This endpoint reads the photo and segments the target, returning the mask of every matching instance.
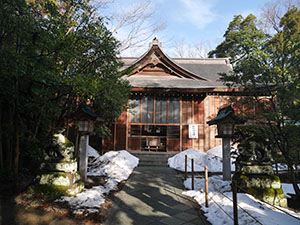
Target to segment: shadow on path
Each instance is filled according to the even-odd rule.
[[[182,194],[183,188],[182,180],[178,177],[173,169],[166,167],[137,167],[121,191],[116,197],[114,205],[108,214],[107,219],[104,224],[109,225],[119,224],[122,225],[141,224],[145,225],[152,224],[170,224],[174,225],[179,224],[209,224],[201,213],[197,204],[190,198]]]

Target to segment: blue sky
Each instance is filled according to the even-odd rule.
[[[191,46],[195,43],[199,42],[206,43],[209,48],[212,49],[216,47],[216,45],[222,41],[222,37],[229,23],[233,18],[234,15],[241,14],[245,16],[251,13],[255,15],[259,15],[261,9],[264,5],[264,3],[271,0],[191,0],[151,0],[151,6],[155,8],[156,13],[153,19],[160,21],[166,25],[165,29],[157,33],[156,35],[163,45],[163,48],[167,54],[173,57],[175,56],[173,51],[175,43],[180,42]],[[124,10],[133,2],[138,2],[138,0],[114,0],[119,4],[117,9]],[[148,46],[144,46],[146,47],[124,52],[124,55],[142,54],[146,50]],[[121,37],[126,30],[125,29],[117,34]]]
[[[264,1],[260,0],[183,0],[161,0],[156,2],[155,4],[158,10],[158,14],[163,15],[166,20],[167,25],[166,30],[162,33],[170,38],[184,38],[186,41],[191,42],[199,40],[208,40],[211,42],[218,42],[220,41],[229,23],[233,18],[233,16],[238,14],[247,15],[250,13],[258,14],[260,8],[263,7]]]

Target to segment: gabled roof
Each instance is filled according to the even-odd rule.
[[[224,85],[218,81],[220,73],[227,73],[232,71],[232,67],[227,58],[210,59],[194,58],[170,58],[162,51],[161,44],[155,37],[150,45],[150,47],[147,52],[140,57],[123,57],[122,60],[124,63],[122,70],[130,68],[130,73],[124,78],[128,79],[133,87],[154,88],[183,88],[187,89],[192,88],[224,88]]]

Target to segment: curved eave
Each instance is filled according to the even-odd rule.
[[[188,93],[196,93],[200,94],[201,93],[214,96],[214,95],[219,96],[247,96],[250,94],[242,91],[244,90],[234,88],[214,87],[210,87],[206,86],[208,87],[188,88],[184,88],[164,87],[154,87],[156,88],[150,87],[133,87],[130,92],[150,92],[157,93],[161,92],[165,93],[169,92]]]
[[[159,57],[162,62],[166,64],[166,66],[170,67],[172,71],[176,71],[176,73],[181,74],[185,77],[187,77],[193,79],[200,80],[209,81],[208,79],[200,76],[184,68],[180,65],[175,62],[165,54],[158,44],[152,44],[148,51],[146,52],[139,58],[132,63],[125,69],[123,71],[131,67],[137,68],[144,63],[153,52],[156,52],[161,56]]]

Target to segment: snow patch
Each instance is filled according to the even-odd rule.
[[[221,176],[212,176],[208,178],[209,206],[207,209],[205,206],[205,194],[204,192],[205,188],[204,179],[196,178],[194,181],[194,186],[195,190],[185,191],[184,194],[194,198],[198,202],[205,214],[208,220],[214,225],[233,224],[233,201],[232,203],[231,181],[223,181]],[[300,220],[293,217],[300,218],[300,214],[287,209],[278,207],[289,214],[287,214],[254,198],[250,194],[238,193],[237,197],[238,199],[238,204],[241,208],[238,209],[239,224],[247,224],[252,225],[256,224],[273,225],[279,225],[286,224],[293,225],[300,224]],[[184,171],[185,155],[188,155],[188,158],[194,158],[195,164],[195,171],[203,171],[203,166],[206,165],[210,171],[218,172],[222,171],[222,146],[217,146],[206,153],[202,151],[194,149],[188,149],[168,159],[169,166],[178,170]],[[294,193],[292,190],[292,186],[287,184],[282,184],[282,187],[285,193]],[[191,178],[189,178],[183,183],[187,189],[191,189]],[[191,160],[188,160],[188,171],[191,172]],[[231,169],[234,170],[234,164]],[[241,210],[242,207],[245,211]]]
[[[295,194],[295,191],[292,184],[288,183],[282,183],[281,186],[282,190],[283,189],[285,197],[290,198],[292,197],[288,194]],[[298,185],[300,189],[300,184],[298,184]]]
[[[217,176],[209,177],[209,183],[208,187],[209,191],[209,207],[205,208],[205,194],[203,190],[204,188],[204,179],[195,179],[195,191],[186,191],[182,193],[193,198],[198,202],[209,222],[215,225],[228,224],[233,224],[233,209],[232,194],[230,184],[231,182],[221,180],[221,177]],[[257,221],[265,225],[279,225],[286,224],[293,225],[300,224],[300,220],[297,219],[288,215],[283,212],[256,199],[252,196],[248,194],[238,193],[237,196],[239,208],[238,209],[238,216],[239,224],[248,224],[250,225],[259,224]],[[284,208],[278,207],[282,210],[300,219],[300,215],[290,210]],[[187,179],[184,183],[185,187],[189,189],[191,188],[191,180]]]
[[[115,189],[120,181],[128,179],[134,168],[138,165],[139,159],[124,150],[118,151],[112,151],[108,152],[100,157],[96,150],[89,146],[87,149],[88,156],[93,160],[89,160],[89,165],[92,165],[92,167],[88,168],[87,176],[104,176],[106,181],[104,185],[95,186],[90,189],[86,189],[74,197],[70,197],[64,196],[56,201],[64,202],[68,202],[74,214],[93,213],[97,212],[101,206],[101,204],[105,202],[105,197],[110,191]]]
[[[170,167],[180,171],[185,171],[185,155],[189,156],[188,157],[188,159],[187,168],[188,172],[191,172],[191,160],[189,159],[193,158],[194,160],[194,170],[195,172],[199,172],[204,171],[204,166],[207,166],[209,171],[216,172],[222,172],[222,157],[216,156],[222,154],[222,148],[219,147],[217,148],[212,149],[211,153],[206,153],[200,150],[194,149],[188,149],[179,153],[172,157],[168,159],[168,164]],[[235,169],[235,166],[233,162],[232,163],[232,171],[236,170]]]

